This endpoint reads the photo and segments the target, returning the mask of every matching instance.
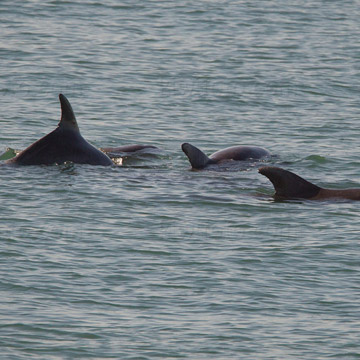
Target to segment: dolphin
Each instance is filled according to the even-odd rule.
[[[267,177],[272,183],[275,189],[275,193],[274,197],[277,199],[303,199],[316,200],[337,199],[360,200],[360,189],[328,189],[322,188],[310,182],[291,172],[277,167],[267,166],[259,169],[259,173]]]
[[[108,156],[113,157],[117,157],[122,154],[125,153],[135,153],[143,150],[152,149],[158,150],[159,148],[153,145],[139,144],[132,144],[130,145],[125,145],[118,147],[111,147],[101,148],[100,150],[107,154]]]
[[[57,128],[31,145],[16,156],[6,162],[7,164],[28,165],[43,165],[60,164],[69,161],[81,164],[99,165],[106,166],[113,165],[112,160],[105,154],[86,141],[81,135],[79,129],[73,110],[68,100],[63,94],[59,94],[59,98],[61,106],[61,118]]]
[[[267,156],[270,156],[270,152],[264,148],[252,146],[234,146],[223,149],[216,152],[209,156],[205,155],[201,150],[192,145],[188,143],[182,143],[182,150],[187,156],[193,169],[202,169],[208,166],[208,165],[215,164],[228,160],[242,161],[247,160],[257,160]]]

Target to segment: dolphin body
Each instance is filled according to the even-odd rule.
[[[117,147],[111,147],[101,148],[101,150],[109,156],[112,157],[118,157],[124,154],[124,153],[128,154],[129,153],[135,153],[153,149],[154,150],[159,150],[159,148],[153,145],[139,144],[133,144],[129,145],[125,145]]]
[[[267,177],[272,183],[275,189],[275,193],[274,197],[277,199],[301,199],[318,200],[337,199],[360,200],[360,189],[328,189],[322,188],[312,183],[289,171],[277,167],[267,166],[259,169],[259,173]]]
[[[70,103],[64,95],[60,93],[59,98],[61,106],[61,118],[57,128],[22,151],[16,156],[6,162],[7,164],[28,165],[43,165],[60,164],[69,161],[80,164],[84,164],[108,166],[113,165],[112,161],[108,156],[86,141],[80,133],[76,118]]]
[[[242,161],[249,160],[256,160],[260,159],[264,157],[270,156],[270,152],[264,148],[252,146],[235,146],[220,150],[216,152],[209,156],[209,157],[205,154],[199,149],[192,145],[188,143],[182,143],[182,150],[187,156],[193,169],[203,169],[209,165],[219,163],[228,160]]]

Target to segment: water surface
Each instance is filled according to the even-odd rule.
[[[124,158],[123,165],[111,168],[68,164],[56,166],[0,167],[0,236],[1,346],[3,359],[359,359],[360,309],[358,203],[346,201],[325,202],[297,201],[273,202],[273,185],[256,171],[262,164],[284,167],[319,185],[338,188],[359,186],[359,22],[360,12],[357,1],[264,1],[206,1],[174,3],[159,1],[32,1],[19,4],[7,0],[0,3],[1,44],[0,49],[0,150],[22,149],[55,128],[60,116],[58,93],[64,93],[72,104],[83,136],[98,148],[142,142],[160,147],[162,152]],[[190,171],[189,164],[179,145],[190,142],[209,154],[227,146],[238,144],[264,146],[276,156],[262,163],[249,163],[216,171]]]

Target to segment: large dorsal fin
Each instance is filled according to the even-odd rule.
[[[79,132],[79,128],[77,123],[76,118],[71,105],[67,98],[62,94],[59,94],[59,98],[61,106],[61,118],[59,124],[58,123],[59,128],[65,129],[72,130]]]
[[[192,145],[188,143],[183,143],[182,145],[182,149],[183,151],[187,156],[190,162],[192,167],[195,169],[202,169],[207,165],[211,163],[213,163],[213,161],[206,156],[201,150]]]
[[[300,198],[309,199],[315,197],[320,192],[321,188],[311,183],[297,175],[289,171],[276,167],[267,166],[269,167],[263,167],[259,169],[259,173],[267,177],[272,183],[276,192],[274,196],[284,198]]]

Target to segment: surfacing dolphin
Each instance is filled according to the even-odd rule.
[[[112,160],[105,154],[89,143],[81,136],[74,112],[67,98],[62,93],[59,96],[61,107],[61,118],[57,128],[53,131],[37,141],[21,152],[15,157],[7,161],[6,164],[29,165],[43,165],[60,164],[69,161],[73,163],[108,166],[113,165]]]
[[[252,146],[235,146],[223,149],[216,152],[209,156],[209,157],[205,154],[199,149],[192,145],[188,143],[182,143],[182,150],[187,156],[193,169],[202,169],[212,164],[216,164],[224,161],[231,160],[239,161],[252,160],[258,160],[265,157],[270,156],[270,152],[264,148]]]
[[[153,145],[139,144],[132,144],[130,145],[125,145],[117,147],[111,147],[101,148],[101,150],[111,157],[117,157],[123,155],[123,154],[134,153],[142,152],[142,151],[154,149],[155,150],[159,150],[159,148]]]
[[[275,193],[274,197],[277,199],[303,199],[316,200],[337,199],[360,200],[360,189],[325,189],[311,183],[297,175],[289,171],[276,167],[267,166],[259,169],[259,173],[267,177],[272,183],[275,189]]]

